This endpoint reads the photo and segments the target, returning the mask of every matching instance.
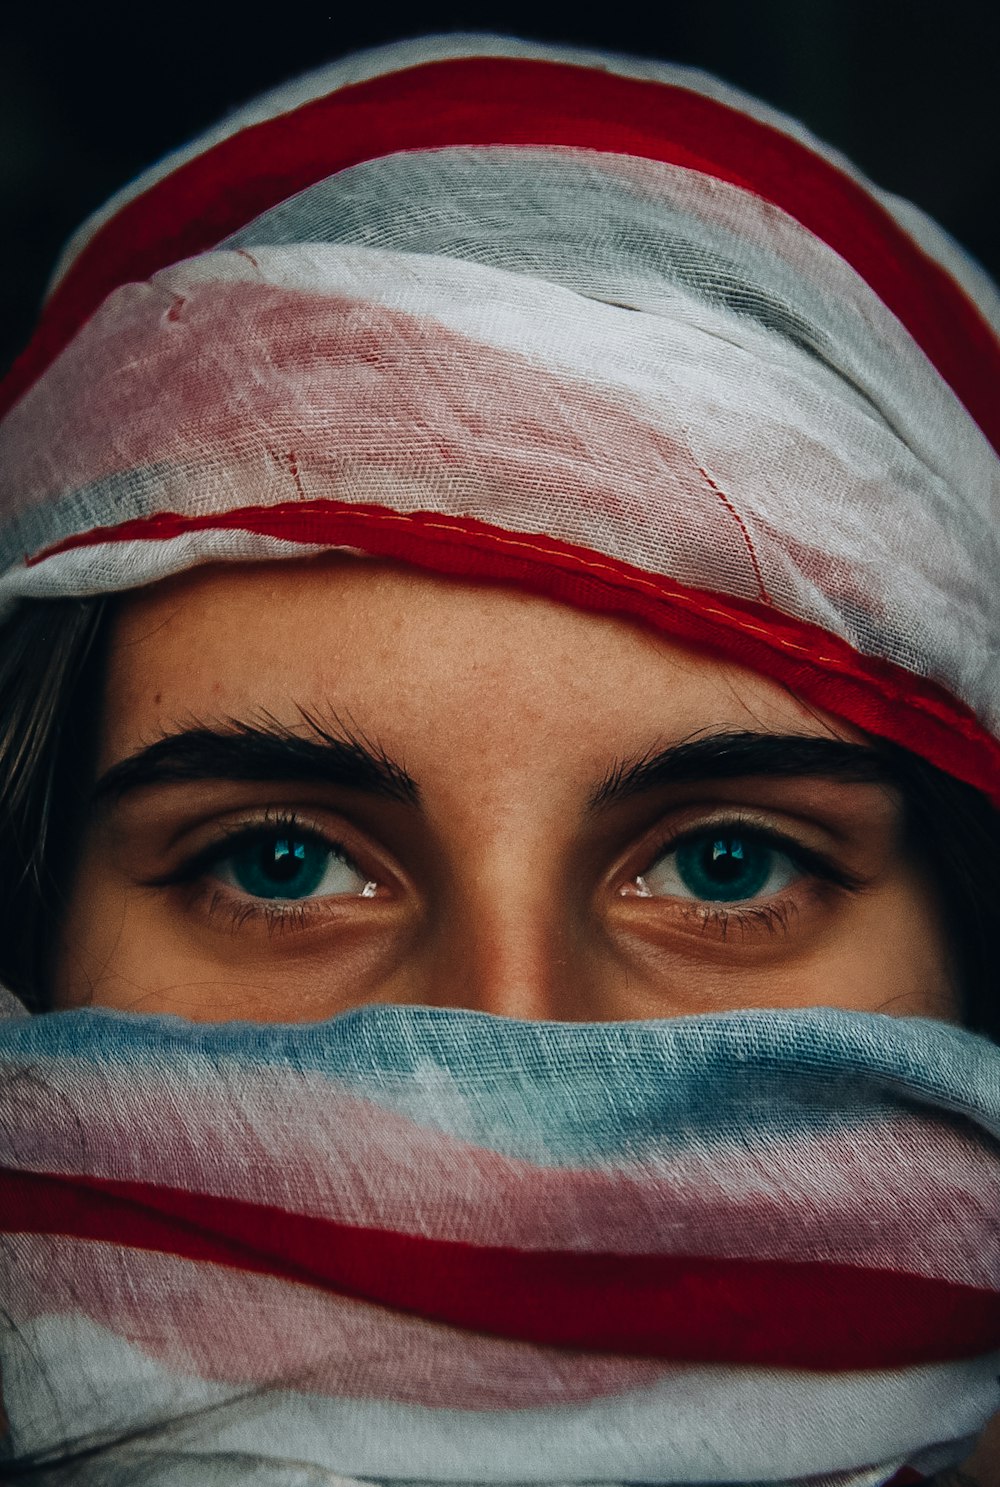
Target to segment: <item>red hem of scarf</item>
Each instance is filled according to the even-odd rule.
[[[831,1263],[513,1249],[353,1225],[239,1200],[137,1182],[0,1169],[0,1230],[10,1232],[63,1235],[162,1253],[298,1282],[476,1332],[543,1345],[670,1359],[835,1371],[906,1367],[984,1355],[1000,1344],[1000,1293],[909,1273]]]
[[[352,165],[396,152],[456,146],[562,146],[669,162],[738,186],[788,213],[849,263],[904,325],[995,446],[1000,449],[1000,414],[994,391],[1000,378],[1000,347],[973,301],[860,184],[791,136],[718,101],[681,87],[620,76],[577,64],[531,59],[476,57],[429,62],[358,83],[242,130],[183,164],[123,206],[97,230],[52,293],[33,339],[0,388],[0,412],[8,407],[36,380],[112,290],[211,248],[278,202]]]
[[[823,629],[760,603],[696,589],[548,536],[505,531],[478,520],[424,512],[404,513],[334,501],[306,501],[193,517],[164,513],[72,536],[27,560],[30,566],[75,549],[129,541],[167,541],[193,531],[237,530],[304,545],[347,548],[471,581],[500,582],[583,609],[639,621],[663,633],[771,678],[808,702],[861,729],[918,754],[947,773],[978,788],[1000,806],[1000,745],[965,706],[940,686],[891,663],[865,655]]]

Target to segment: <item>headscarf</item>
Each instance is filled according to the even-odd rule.
[[[999,798],[997,295],[977,268],[917,210],[880,192],[790,120],[690,69],[489,37],[425,39],[346,59],[266,97],[142,177],[80,231],[61,262],[35,337],[4,386],[1,601],[124,591],[205,562],[277,559],[336,549],[504,583],[644,624],[791,686],[801,697]],[[907,1482],[960,1458],[1000,1402],[999,1053],[985,1038],[936,1022],[816,1009],[573,1026],[374,1006],[308,1028],[205,1027],[94,1010],[9,1019],[0,1038],[4,1336],[0,1348],[13,1451],[43,1453],[86,1431],[128,1433],[176,1416],[173,1444],[133,1439],[145,1482],[758,1482],[860,1487]]]

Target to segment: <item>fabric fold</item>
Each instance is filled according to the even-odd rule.
[[[118,1430],[207,1409],[213,1451],[297,1459],[350,1478],[439,1482],[881,1482],[932,1453],[956,1461],[1000,1403],[1000,1083],[993,1044],[950,1024],[823,1009],[734,1013],[623,1025],[538,1023],[417,1007],[371,1006],[307,1026],[205,1025],[92,1010],[7,1022],[0,1043],[0,1180],[7,1334],[4,1386],[17,1449],[55,1448],[59,1430]]]

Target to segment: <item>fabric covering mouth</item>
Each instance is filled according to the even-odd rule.
[[[227,1458],[254,1464],[252,1480],[283,1482],[319,1470],[365,1481],[877,1484],[960,1460],[999,1403],[1000,1264],[995,1217],[1000,1201],[1000,1086],[995,1045],[950,1024],[821,1009],[684,1017],[662,1022],[566,1024],[380,1004],[307,1026],[193,1023],[92,1010],[7,1020],[0,1041],[0,1134],[5,1293],[4,1390],[15,1450],[42,1453],[77,1435],[115,1437],[174,1419],[177,1432],[136,1444],[144,1480],[199,1466],[198,1481],[227,1481]]]

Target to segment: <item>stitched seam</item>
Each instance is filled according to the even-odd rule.
[[[773,647],[807,656],[818,665],[825,666],[850,677],[853,669],[839,656],[818,653],[814,647],[774,633],[772,629],[724,608],[713,605],[688,592],[677,589],[668,577],[649,579],[632,569],[629,576],[627,588],[645,590],[658,599],[666,598],[699,614],[724,621],[727,627],[763,638]],[[461,520],[423,513],[401,513],[382,510],[352,510],[350,504],[322,503],[334,507],[336,514],[369,525],[394,523],[461,535],[468,541],[469,527]],[[552,559],[554,551],[546,544],[491,529],[474,533],[478,540],[494,547],[531,552]],[[949,717],[945,720],[926,699],[905,695],[906,705],[917,709],[941,724],[957,728],[970,738],[980,739],[980,732],[963,719]],[[574,552],[569,558],[575,567],[609,575],[616,588],[624,587],[618,564]],[[73,547],[98,545],[109,538],[98,536],[98,528],[86,542],[55,546],[28,560],[32,566]],[[280,540],[297,542],[304,546],[323,546],[307,538],[286,538]],[[126,540],[155,541],[165,539],[140,535]],[[228,531],[253,531],[250,527],[235,524]],[[200,530],[228,530],[221,524],[217,526]],[[106,535],[115,529],[103,529]],[[898,697],[899,688],[891,689]],[[265,513],[268,508],[256,508]]]

